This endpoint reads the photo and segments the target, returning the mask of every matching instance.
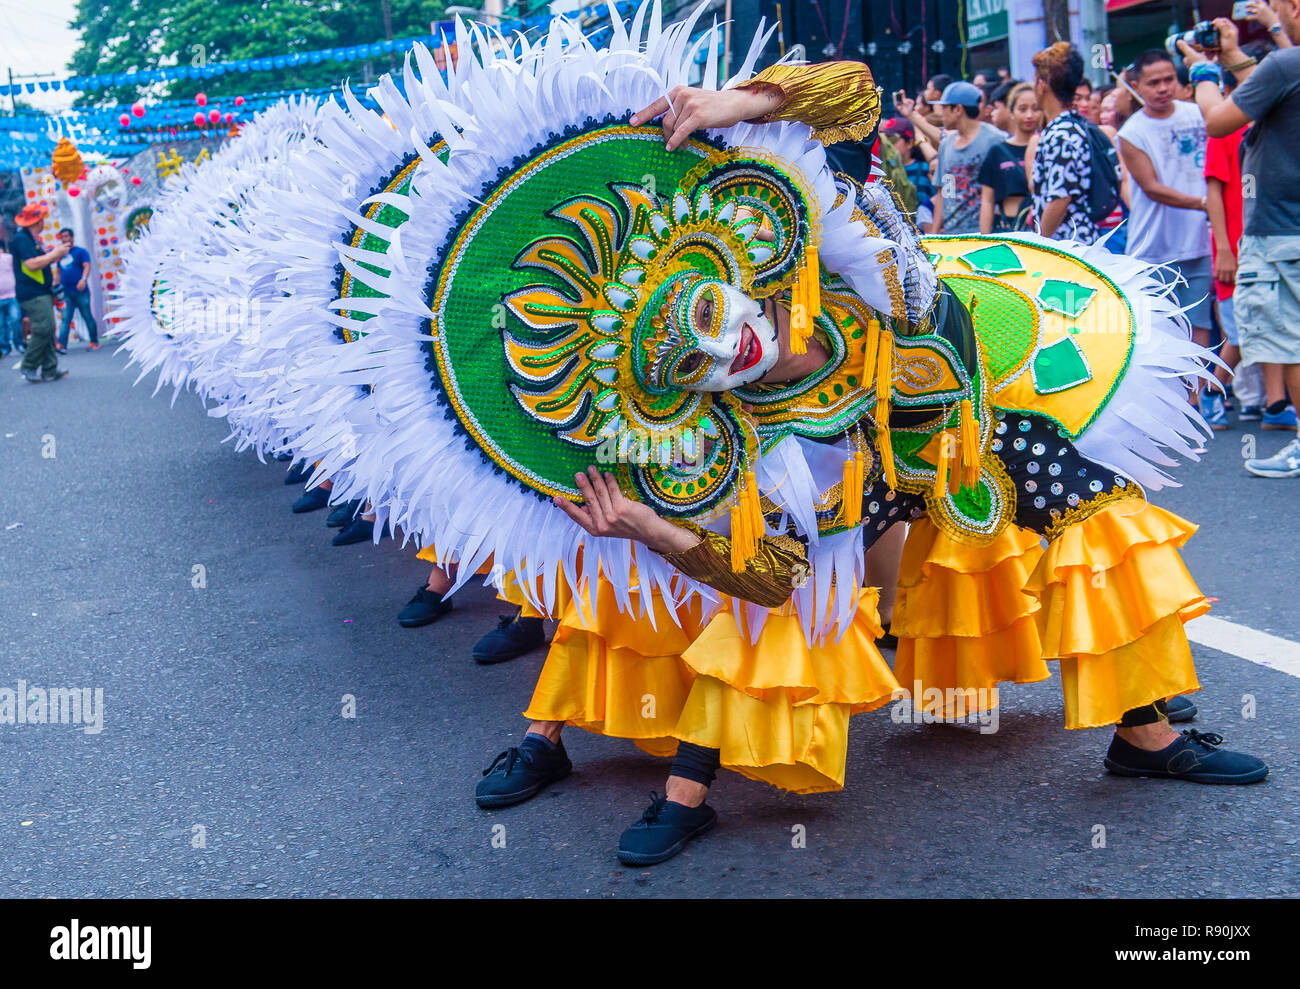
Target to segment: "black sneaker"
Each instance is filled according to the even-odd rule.
[[[361,517],[357,517],[344,527],[332,540],[332,546],[344,546],[374,540],[374,522]],[[380,534],[381,540],[390,534],[386,524]]]
[[[526,737],[522,744],[500,753],[489,767],[483,771],[483,778],[476,784],[475,799],[479,808],[490,809],[510,806],[528,800],[548,785],[563,779],[572,772],[572,766],[561,740],[552,749],[539,739]]]
[[[1170,723],[1180,723],[1190,721],[1196,717],[1198,710],[1194,703],[1187,697],[1182,695],[1176,695],[1166,700],[1166,710],[1167,718]]]
[[[1210,784],[1243,784],[1261,781],[1267,776],[1268,768],[1262,761],[1249,755],[1222,750],[1223,737],[1217,734],[1190,729],[1182,731],[1182,737],[1164,749],[1152,752],[1134,746],[1115,735],[1103,763],[1111,773],[1127,776],[1177,779]]]
[[[68,349],[64,346],[60,345],[56,345],[56,352],[61,355],[65,355],[68,353]]]
[[[454,608],[452,600],[444,598],[424,585],[398,614],[398,621],[401,626],[407,628],[421,627],[433,623]]]
[[[307,491],[292,504],[292,513],[297,514],[309,513],[325,507],[328,503],[330,492],[319,486]]]
[[[64,378],[69,374],[69,370],[58,369],[53,374],[47,375],[43,374],[41,380],[45,382],[50,382],[62,380]]]
[[[475,645],[472,654],[475,661],[483,665],[493,664],[513,659],[546,644],[542,618],[524,618],[517,616],[500,616],[498,628],[482,637]]]
[[[314,465],[303,461],[292,466],[286,475],[284,483],[288,486],[293,486],[303,484],[309,479],[314,469]]]
[[[641,866],[660,863],[678,854],[691,839],[701,836],[713,827],[717,820],[716,812],[705,803],[693,808],[670,801],[652,791],[652,802],[638,823],[623,832],[619,843],[618,858],[624,865]]]
[[[326,521],[327,528],[342,528],[348,525],[354,518],[362,503],[360,500],[353,500],[340,504],[332,509]]]
[[[42,383],[44,379],[40,375],[32,374],[24,372],[23,375],[24,379],[29,383],[37,384]]]

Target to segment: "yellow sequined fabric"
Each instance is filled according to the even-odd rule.
[[[812,65],[773,65],[736,88],[758,88],[778,93],[782,100],[780,107],[754,122],[797,121],[811,126],[817,139],[827,145],[846,140],[863,140],[874,129],[881,112],[880,93],[866,65],[858,62],[839,61]]]

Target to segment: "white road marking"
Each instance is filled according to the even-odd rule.
[[[1300,678],[1300,644],[1292,641],[1217,617],[1206,615],[1187,623],[1184,629],[1190,641],[1242,658],[1261,666],[1279,671]]]

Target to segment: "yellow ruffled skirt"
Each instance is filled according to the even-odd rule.
[[[1062,532],[1047,549],[1025,588],[1041,603],[1037,617],[1044,658],[1060,660],[1067,728],[1100,727],[1118,722],[1124,712],[1178,694],[1200,689],[1183,624],[1210,609],[1177,551],[1198,530],[1195,525],[1140,498],[1120,500]]]
[[[1011,525],[989,546],[974,547],[955,542],[925,517],[913,522],[904,545],[891,630],[899,639],[894,668],[899,684],[931,715],[948,719],[959,718],[997,706],[997,684],[1004,682],[1026,683],[1047,679],[1051,672],[1043,661],[1035,615],[1040,605],[1024,589],[1042,554],[1039,535]]]
[[[927,518],[914,522],[904,549],[892,630],[900,637],[894,671],[901,685],[932,714],[953,719],[997,704],[997,683],[1040,681],[1050,676],[1046,661],[1059,660],[1068,729],[1113,725],[1129,710],[1199,688],[1183,624],[1210,609],[1177,552],[1196,530],[1196,526],[1137,497],[1115,502],[1067,528],[1044,551],[1036,534],[1010,526],[992,545],[976,548],[962,545],[943,535]]]
[[[862,592],[853,624],[837,642],[808,647],[799,620],[784,610],[770,612],[756,644],[733,614],[730,603],[705,623],[697,607],[679,610],[679,627],[656,597],[654,621],[618,611],[612,588],[601,578],[592,608],[574,600],[566,608],[525,717],[533,720],[561,721],[601,734],[630,739],[651,755],[672,756],[680,740],[719,750],[721,766],[792,792],[811,793],[843,788],[849,716],[887,703],[899,685],[873,643],[880,633],[875,590]],[[639,608],[638,591],[632,591],[634,607]]]

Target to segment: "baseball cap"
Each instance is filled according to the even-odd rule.
[[[888,135],[902,137],[908,139],[914,139],[915,135],[913,126],[907,119],[900,117],[895,117],[883,123],[880,128],[882,132]]]
[[[980,89],[970,82],[958,81],[949,84],[944,90],[940,98],[937,102],[938,105],[950,105],[974,108],[979,106],[981,95]]]
[[[49,211],[47,205],[34,203],[27,205],[15,215],[14,222],[19,226],[24,227],[31,226],[39,222],[47,216]]]

